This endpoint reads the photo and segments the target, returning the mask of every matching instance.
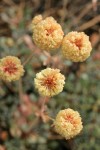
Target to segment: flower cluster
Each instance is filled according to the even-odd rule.
[[[63,32],[61,26],[56,21],[53,17],[48,17],[43,20],[42,16],[41,15],[37,15],[39,16],[34,17],[32,22],[33,34],[33,38],[34,42],[40,49],[50,51],[50,50],[59,48],[61,45],[62,49],[62,52],[64,57],[68,59],[73,61],[74,62],[82,62],[86,60],[90,55],[90,53],[92,49],[91,44],[89,40],[89,38],[84,32],[80,32],[74,31],[70,32],[63,38],[64,33]]]
[[[40,15],[36,17],[35,17],[32,22],[33,34],[33,38],[34,42],[39,48],[43,50],[47,50],[47,51],[59,48],[62,42],[64,33],[63,32],[61,27],[60,24],[57,23],[56,20],[55,21],[53,17],[47,17],[46,19],[42,20],[42,16]]]
[[[41,15],[37,15],[39,16],[34,17],[32,21],[33,37],[34,42],[40,49],[49,51],[55,49],[59,48],[61,45],[61,50],[64,57],[74,62],[82,62],[86,60],[90,55],[92,49],[91,44],[89,40],[89,38],[84,32],[80,32],[74,31],[70,32],[66,35],[64,37],[64,34],[60,25],[56,21],[53,17],[48,17],[44,19],[43,18]],[[36,78],[34,79],[34,83],[36,88],[40,94],[40,95],[44,96],[48,96],[48,97],[56,95],[62,91],[65,83],[65,78],[60,72],[60,71],[61,70],[48,68],[41,71],[41,72],[36,74]],[[67,139],[69,139],[79,134],[83,127],[82,124],[81,118],[78,112],[68,108],[69,109],[62,110],[58,113],[55,120],[54,121],[54,127],[55,131],[61,135],[63,137]]]
[[[6,57],[1,59],[0,62],[0,78],[3,80],[10,82],[12,81],[19,80],[22,75],[23,77],[24,71],[23,66],[22,66],[20,61],[17,57],[11,56],[6,56]]]
[[[44,96],[48,96],[50,97],[55,95],[59,93],[63,90],[63,87],[65,83],[64,79],[65,81],[65,79],[64,75],[61,74],[59,69],[54,69],[49,68],[45,69],[40,72],[36,74],[36,78],[34,80],[35,86],[38,90],[40,94]]]
[[[78,112],[73,110],[69,108],[64,110],[59,111],[59,113],[58,113],[54,122],[54,128],[56,132],[66,139],[69,139],[77,135],[78,134],[79,134],[83,127],[82,124],[81,118]]]
[[[56,21],[53,17],[48,17],[44,19],[41,15],[37,15],[39,16],[34,17],[32,21],[33,37],[34,42],[40,49],[49,51],[52,50],[59,48],[61,45],[61,49],[64,57],[75,62],[81,62],[87,59],[90,55],[90,53],[92,49],[91,44],[89,40],[89,38],[86,34],[82,32],[78,32],[74,31],[69,33],[64,37],[63,38],[64,34],[63,31],[60,25]],[[47,68],[36,74],[36,78],[34,80],[34,84],[40,95],[44,96],[51,97],[58,94],[63,91],[64,83],[65,85],[65,75],[61,74],[59,69]],[[56,132],[66,139],[69,139],[79,134],[83,127],[80,115],[78,112],[68,108],[69,109],[62,110],[58,113],[54,121],[54,128]],[[5,81],[11,82],[12,81],[19,80],[21,76],[22,77],[24,73],[24,69],[23,66],[18,58],[13,56],[8,56],[6,57],[1,59],[0,62],[0,78]]]

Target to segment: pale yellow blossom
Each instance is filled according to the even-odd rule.
[[[78,134],[79,134],[83,127],[82,123],[81,118],[78,112],[73,110],[74,109],[67,108],[69,109],[65,109],[58,112],[60,113],[58,113],[54,122],[54,128],[56,132],[66,139],[68,139],[72,138]]]
[[[35,22],[36,25],[34,27],[34,23],[33,26],[33,38],[34,42],[39,48],[43,50],[47,50],[47,51],[59,48],[62,42],[64,33],[63,32],[61,27],[60,24],[59,25],[53,17],[48,17],[45,19],[37,22],[38,18],[37,20],[35,19],[33,19],[33,23]]]
[[[17,80],[19,80],[22,75],[23,77],[24,72],[23,65],[22,67],[21,62],[17,57],[13,56],[7,56],[3,58],[0,60],[0,77],[1,79],[9,82]]]
[[[64,38],[62,44],[62,52],[64,57],[68,59],[73,61],[74,62],[82,62],[86,60],[90,55],[90,53],[92,49],[91,44],[89,40],[89,38],[84,32],[80,32],[72,31],[73,32],[69,32]]]
[[[46,96],[52,96],[56,95],[61,92],[62,92],[64,84],[65,84],[65,80],[64,82],[65,78],[64,75],[61,74],[59,69],[54,69],[48,68],[46,69],[45,69],[40,72],[36,74],[36,78],[34,80],[35,86],[37,90],[38,88],[38,91],[41,95]]]

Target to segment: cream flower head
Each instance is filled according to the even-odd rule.
[[[20,77],[23,76],[24,72],[23,65],[22,67],[21,62],[17,57],[13,56],[6,56],[6,57],[1,59],[0,62],[0,78],[3,80],[10,82],[15,80],[19,80]]]
[[[82,124],[81,118],[78,112],[73,110],[69,108],[64,110],[59,111],[59,113],[58,113],[54,122],[54,128],[56,132],[66,139],[68,139],[72,138],[78,134],[79,134],[83,127]]]
[[[90,55],[91,50],[92,50],[91,44],[89,40],[89,37],[83,32],[78,32],[74,31],[73,33],[73,31],[69,33],[64,37],[62,44],[62,52],[64,57],[73,61],[74,62],[82,62],[87,59]]]
[[[64,75],[61,74],[59,69],[54,69],[48,68],[41,71],[41,72],[36,74],[36,78],[34,80],[35,86],[37,90],[38,88],[38,92],[43,96],[49,96],[47,97],[51,96],[50,97],[58,94],[59,93],[63,90],[63,87],[65,83],[64,79],[65,81],[65,79]]]
[[[60,24],[59,25],[53,17],[47,17],[46,19],[42,20],[42,16],[38,16],[32,19],[34,20],[32,21],[33,25],[33,38],[34,42],[39,48],[43,50],[47,50],[47,51],[59,48],[62,42],[64,33],[63,32],[61,27]]]

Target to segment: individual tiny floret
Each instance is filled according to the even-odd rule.
[[[34,80],[35,86],[38,90],[38,91],[42,96],[46,96],[50,97],[56,95],[61,92],[62,92],[64,84],[65,84],[65,79],[64,75],[61,74],[59,69],[54,69],[48,68],[41,71],[41,72],[36,74],[36,78]]]
[[[40,18],[36,17],[34,20],[33,18],[33,38],[34,42],[39,48],[43,50],[47,50],[47,51],[59,48],[62,42],[64,33],[63,32],[61,27],[60,24],[59,25],[53,17],[48,17],[45,19],[40,21],[38,20],[43,18],[39,17]]]
[[[89,37],[83,32],[79,32],[73,31],[69,33],[64,37],[62,44],[62,52],[64,57],[68,59],[73,61],[74,62],[82,62],[86,60],[90,55],[90,53],[92,49],[91,44],[89,40]]]
[[[67,108],[69,109],[62,110],[58,112],[60,113],[58,113],[54,122],[54,128],[56,132],[66,139],[70,139],[77,135],[78,134],[79,134],[83,127],[82,123],[81,118],[78,112],[73,110],[74,109]]]
[[[3,80],[10,82],[12,81],[19,80],[22,75],[23,77],[24,71],[22,64],[21,66],[21,62],[17,57],[11,56],[6,56],[6,57],[1,59],[0,62],[0,78]]]

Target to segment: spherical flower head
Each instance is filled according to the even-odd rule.
[[[38,90],[38,91],[42,96],[46,96],[50,97],[56,95],[61,92],[62,92],[64,84],[65,84],[65,80],[64,82],[65,78],[64,75],[61,74],[59,69],[54,69],[48,68],[41,71],[41,72],[36,74],[36,78],[34,80],[35,86]]]
[[[47,17],[46,19],[42,20],[39,22],[38,23],[38,24],[34,26],[33,31],[33,38],[34,42],[39,48],[43,50],[47,50],[47,51],[59,48],[62,42],[63,36],[64,34],[60,25],[60,23],[59,25],[53,17]]]
[[[22,66],[20,61],[17,57],[11,56],[6,56],[6,57],[1,59],[0,62],[0,77],[1,79],[9,82],[17,80],[19,80],[20,77],[23,76],[24,72],[23,66]]]
[[[92,49],[90,41],[89,42],[89,37],[83,32],[78,32],[74,31],[69,33],[64,37],[62,44],[62,50],[64,57],[73,61],[74,62],[82,62],[86,60],[90,55],[90,53]]]
[[[78,134],[79,134],[83,127],[82,124],[81,118],[78,112],[73,110],[69,108],[68,109],[62,110],[58,113],[54,122],[54,128],[56,132],[66,139],[70,139],[77,135]]]

